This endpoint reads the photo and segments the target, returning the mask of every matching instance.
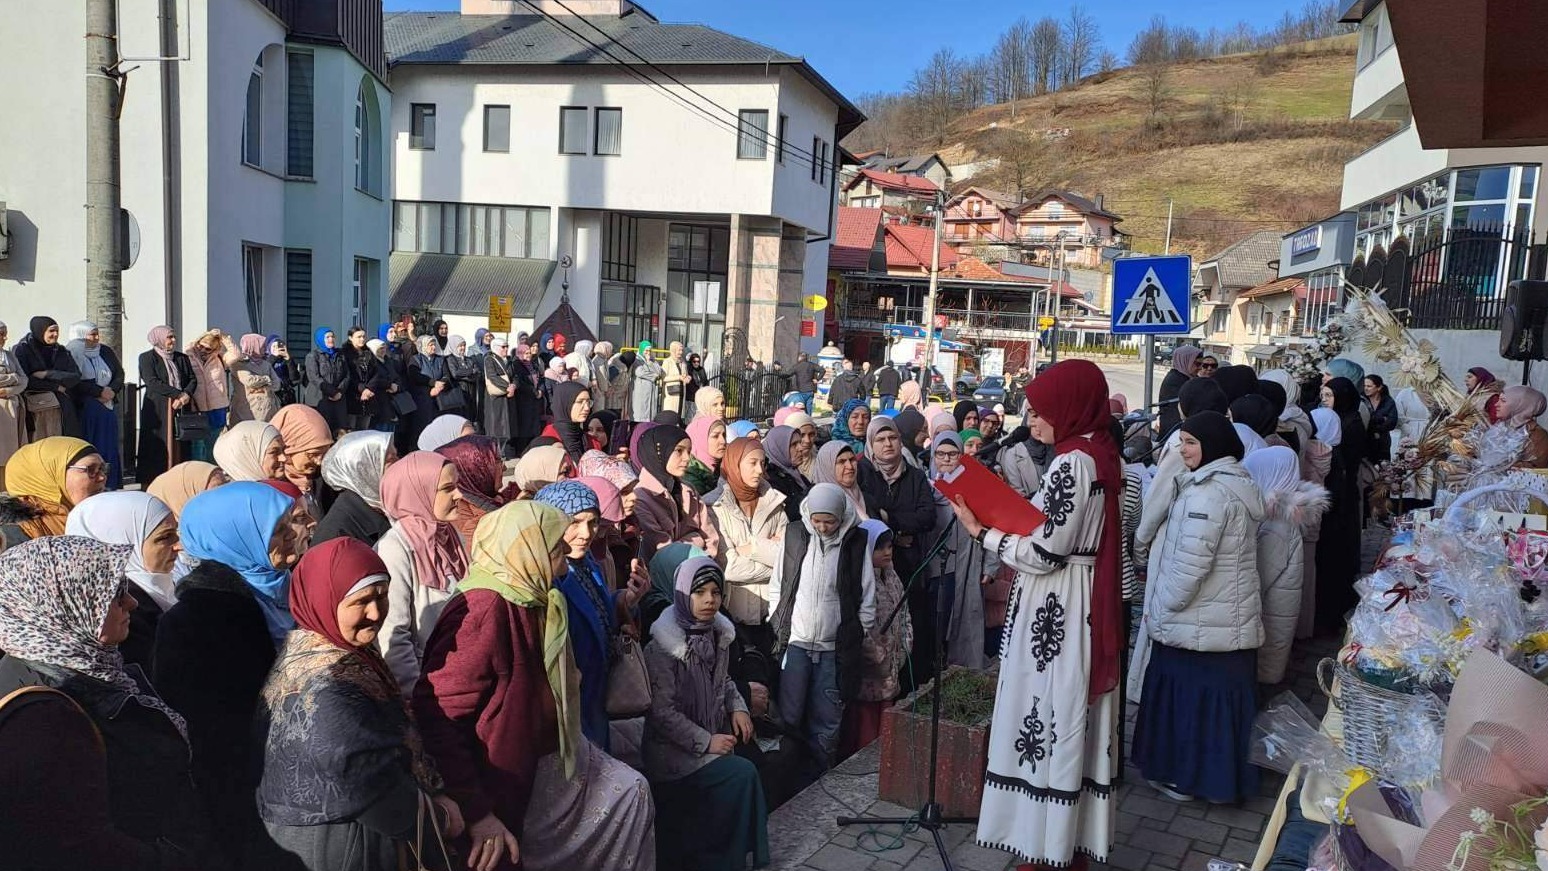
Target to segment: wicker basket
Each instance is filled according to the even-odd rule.
[[[1411,702],[1412,696],[1378,686],[1367,681],[1354,670],[1331,658],[1325,658],[1318,663],[1317,676],[1319,686],[1341,713],[1343,720],[1343,749],[1351,761],[1374,772],[1382,769],[1387,740],[1399,712]]]

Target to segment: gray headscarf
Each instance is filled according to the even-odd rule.
[[[393,441],[390,434],[373,431],[355,431],[342,436],[329,450],[323,459],[321,473],[325,482],[336,490],[354,492],[374,510],[382,510],[380,489],[387,454]]]

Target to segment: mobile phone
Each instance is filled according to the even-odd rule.
[[[609,439],[609,453],[616,453],[629,447],[632,434],[636,427],[636,422],[627,420],[619,420],[613,423]]]

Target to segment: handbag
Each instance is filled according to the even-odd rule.
[[[466,396],[460,386],[451,384],[438,395],[434,397],[438,411],[453,411],[463,409],[467,404]]]
[[[200,441],[208,439],[210,432],[210,426],[208,418],[204,412],[176,412],[174,419],[175,440],[180,441]]]
[[[642,648],[635,639],[628,636],[620,636],[614,644],[614,659],[609,671],[606,695],[606,708],[609,718],[624,719],[641,716],[647,712],[651,705],[651,686]]]
[[[497,387],[492,380],[486,376],[484,380],[486,391],[489,396],[496,397],[506,397],[506,390],[502,388]]]
[[[57,393],[52,392],[44,393],[23,393],[23,399],[28,413],[36,413],[60,408],[60,403]]]
[[[447,846],[442,835],[441,827],[437,819],[434,801],[420,789],[418,796],[418,803],[415,841],[413,845],[407,845],[407,850],[399,855],[399,868],[403,871],[429,871],[440,866],[425,862],[425,830],[428,816],[428,825],[434,831],[435,845],[439,850],[447,868],[456,868],[455,854]]]
[[[414,414],[417,410],[417,403],[413,396],[404,390],[390,395],[392,408],[400,418],[405,418]]]

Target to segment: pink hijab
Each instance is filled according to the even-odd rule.
[[[686,429],[691,441],[693,456],[708,468],[715,469],[718,460],[709,453],[710,439],[714,425],[718,424],[724,429],[725,423],[717,418],[699,417],[690,423]]]
[[[442,468],[452,462],[436,452],[416,451],[402,458],[387,469],[381,480],[382,506],[385,514],[394,521],[412,552],[417,583],[434,589],[444,590],[465,576],[468,566],[468,554],[455,528],[451,523],[437,520],[434,515],[434,504]]]
[[[584,476],[574,480],[588,488],[597,496],[599,503],[599,511],[602,518],[614,524],[621,524],[625,518],[621,493],[613,483],[605,478]]]

